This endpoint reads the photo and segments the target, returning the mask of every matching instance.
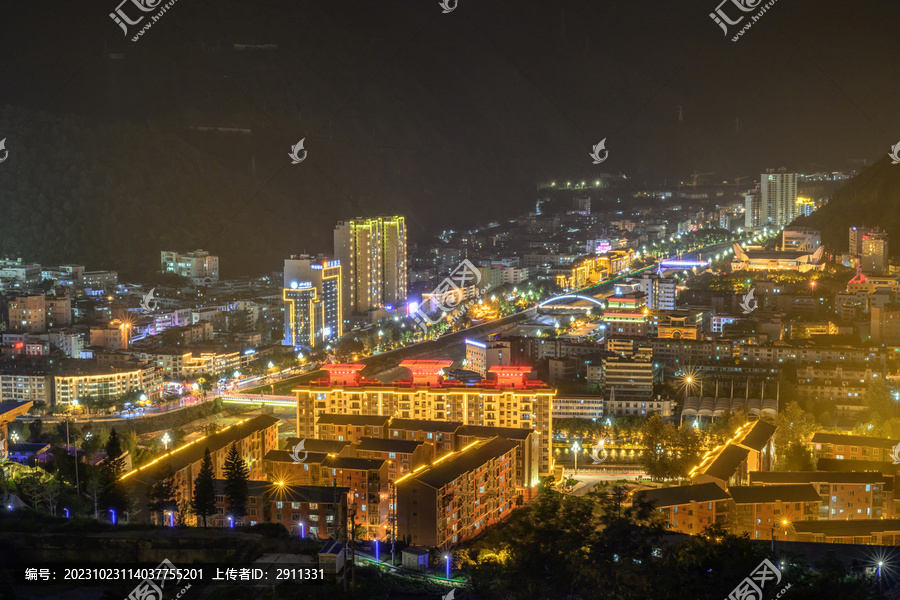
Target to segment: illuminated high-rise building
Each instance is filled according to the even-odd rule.
[[[777,172],[773,169],[769,169],[766,173],[761,175],[760,188],[760,225],[771,223],[779,226],[789,224],[797,215],[797,173],[789,173],[782,169]]]
[[[342,270],[340,261],[318,256],[301,255],[285,259],[283,290],[283,298],[285,302],[284,345],[313,348],[343,336],[342,303],[343,294],[342,283]]]
[[[872,230],[861,235],[861,241],[860,264],[864,273],[869,273],[878,275],[884,274],[888,261],[888,233],[878,230]]]
[[[338,223],[334,231],[335,257],[340,260],[344,268],[343,290],[345,299],[343,318],[346,324],[352,314],[359,314],[386,306],[397,306],[405,302],[407,295],[407,267],[406,263],[407,243],[405,220],[403,216],[381,216],[372,218],[358,218]]]

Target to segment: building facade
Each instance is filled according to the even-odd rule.
[[[316,418],[324,414],[377,415],[406,419],[458,422],[462,424],[533,429],[539,433],[541,455],[540,474],[550,474],[552,467],[551,453],[552,403],[556,391],[542,382],[526,379],[532,367],[492,367],[488,373],[496,378],[471,385],[445,379],[442,373],[453,361],[413,360],[402,362],[400,366],[410,369],[412,377],[388,384],[360,377],[363,364],[337,364],[323,365],[329,376],[296,387],[298,436],[315,437]]]

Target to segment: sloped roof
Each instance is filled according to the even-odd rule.
[[[819,482],[839,484],[865,484],[882,483],[886,481],[886,477],[880,473],[866,472],[840,472],[818,471],[797,471],[763,472],[750,472],[750,484],[779,484]]]
[[[408,440],[388,439],[364,437],[359,439],[358,450],[367,451],[374,451],[404,453],[412,453],[420,446],[427,442],[414,440]]]
[[[818,432],[813,435],[811,443],[847,445],[872,447],[884,449],[893,449],[900,441],[883,438]]]
[[[729,492],[736,503],[741,504],[763,503],[780,501],[787,502],[811,502],[822,501],[820,496],[812,484],[792,484],[790,485],[764,486],[735,486],[729,487]]]
[[[355,415],[333,414],[323,414],[318,417],[317,424],[330,424],[343,425],[366,426],[384,426],[390,421],[390,417],[386,416],[372,415]]]
[[[415,431],[424,431],[452,433],[464,424],[460,422],[439,421],[420,419],[407,419],[393,418],[389,425],[389,429],[399,429]]]
[[[414,472],[408,480],[416,480],[430,487],[438,489],[462,475],[471,471],[482,465],[491,459],[504,455],[518,445],[514,442],[500,437],[496,437],[488,441],[480,442],[475,446],[463,451],[458,452],[455,456],[450,456],[445,460],[427,467],[418,473]],[[398,480],[399,485],[405,483]]]
[[[761,420],[757,420],[741,439],[737,441],[742,445],[752,449],[758,452],[762,450],[768,441],[774,434],[777,428],[776,426]]]
[[[735,473],[741,464],[749,457],[750,449],[743,446],[729,443],[723,446],[713,455],[712,459],[694,473],[694,477],[703,474],[725,481],[729,480]]]
[[[730,499],[729,494],[718,485],[714,483],[702,483],[704,484],[691,485],[640,491],[636,494],[647,500],[652,501],[657,508],[688,504],[692,502],[708,502]]]

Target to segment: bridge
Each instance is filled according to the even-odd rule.
[[[286,407],[295,408],[297,404],[296,396],[285,396],[254,394],[227,393],[220,396],[224,404],[263,405],[277,407]]]
[[[594,297],[577,294],[567,294],[548,299],[538,305],[539,308],[547,307],[552,303],[556,303],[557,301],[568,300],[581,300],[588,301],[602,308],[606,307],[605,303]],[[552,307],[555,308],[579,308],[577,307],[568,306],[562,305],[564,306]]]

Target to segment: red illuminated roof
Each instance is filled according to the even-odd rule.
[[[418,374],[437,374],[441,369],[449,367],[453,364],[453,361],[447,360],[406,360],[401,362],[399,366],[407,368],[415,375]]]
[[[360,371],[364,369],[366,365],[359,363],[351,363],[335,364],[335,363],[322,365],[321,369],[328,371],[329,373],[333,371],[338,372],[349,372]]]
[[[493,373],[514,374],[529,374],[532,370],[532,366],[493,366],[489,368],[489,372]]]

